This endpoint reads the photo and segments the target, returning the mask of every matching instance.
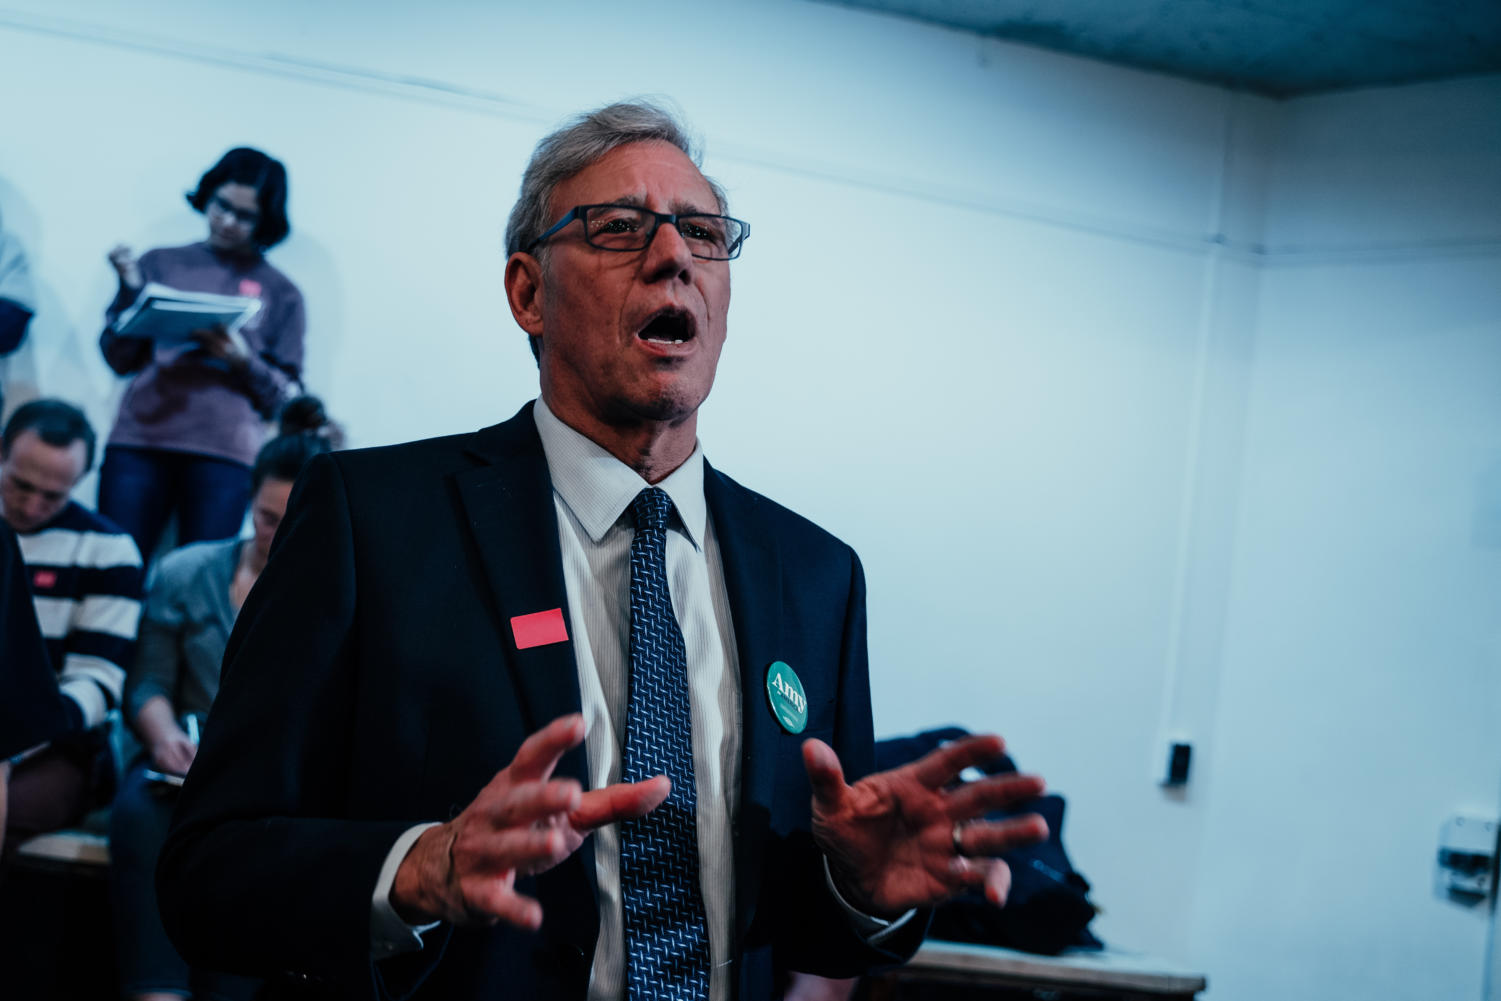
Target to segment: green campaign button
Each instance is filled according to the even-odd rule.
[[[767,669],[766,690],[772,714],[785,731],[792,734],[801,733],[807,726],[807,699],[800,680],[795,672],[785,662],[775,661]]]

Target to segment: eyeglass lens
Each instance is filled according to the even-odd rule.
[[[254,225],[259,219],[259,212],[238,209],[223,198],[216,194],[210,197],[210,205],[221,213],[230,215],[246,225]]]
[[[586,209],[584,223],[587,240],[592,246],[614,250],[637,250],[646,247],[655,233],[658,217],[650,211],[621,206],[596,206]],[[694,256],[707,259],[729,259],[738,252],[743,226],[739,221],[723,216],[708,214],[678,215],[676,226]]]

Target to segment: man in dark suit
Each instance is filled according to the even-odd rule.
[[[872,749],[862,568],[847,545],[707,465],[696,436],[696,414],[712,383],[728,320],[729,266],[749,232],[698,168],[678,123],[651,105],[625,103],[583,116],[538,145],[508,229],[507,298],[539,361],[542,396],[505,423],[473,434],[331,456],[311,464],[299,482],[268,566],[241,614],[226,657],[225,678],[158,871],[165,923],[186,957],[208,966],[260,974],[285,970],[335,991],[443,998],[770,998],[772,965],[843,977],[911,955],[933,903],[976,883],[1001,899],[1009,877],[993,854],[1043,834],[1040,820],[970,822],[1042,789],[1026,776],[954,785],[961,770],[1000,751],[997,737],[964,740],[898,771],[869,776]]]

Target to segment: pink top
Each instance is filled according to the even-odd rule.
[[[265,422],[300,381],[305,323],[303,298],[294,284],[260,256],[240,257],[223,254],[200,242],[182,247],[153,249],[139,259],[142,278],[182,290],[255,297],[263,302],[260,310],[240,331],[251,353],[247,368],[238,373],[200,349],[165,348],[154,350],[150,340],[117,336],[112,327],[118,315],[134,301],[138,292],[122,287],[108,310],[100,344],[106,361],[118,375],[135,374],[123,397],[108,444],[204,454],[250,465],[265,439]]]

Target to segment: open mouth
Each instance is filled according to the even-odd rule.
[[[668,307],[653,314],[638,332],[637,336],[648,343],[661,344],[682,344],[692,340],[696,335],[696,326],[693,315],[676,307]]]

